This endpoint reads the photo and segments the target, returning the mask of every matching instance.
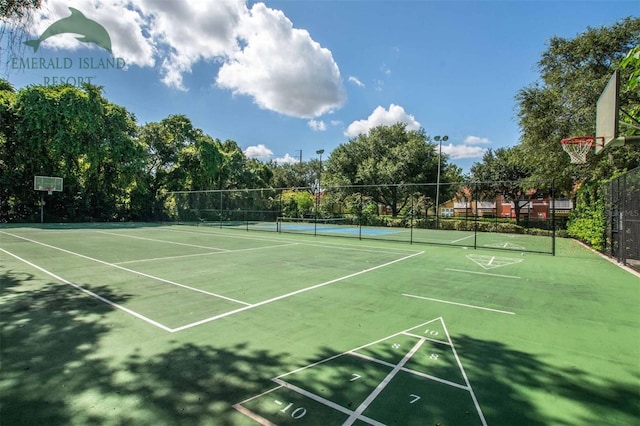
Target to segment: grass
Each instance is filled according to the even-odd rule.
[[[209,227],[133,225],[0,227],[0,310],[1,336],[0,414],[3,424],[91,424],[218,425],[257,424],[255,419],[266,419],[279,424],[368,424],[372,422],[408,424],[472,424],[515,425],[633,424],[640,416],[640,323],[638,278],[570,240],[558,240],[557,255],[399,243],[391,241],[242,231]],[[494,234],[496,244],[514,244],[514,240]]]

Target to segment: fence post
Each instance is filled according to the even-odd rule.
[[[555,256],[556,252],[556,234],[555,211],[555,181],[556,180],[552,179],[551,186],[551,209],[552,231],[552,255]]]
[[[477,243],[478,223],[478,197],[477,190],[473,198],[475,201],[474,223],[474,250],[477,249]]]

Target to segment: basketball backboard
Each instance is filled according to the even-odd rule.
[[[63,177],[36,176],[34,177],[34,190],[38,191],[59,192],[63,190]]]
[[[610,78],[596,104],[596,135],[595,153],[597,154],[601,152],[603,148],[614,145],[619,135],[618,131],[619,121],[619,93],[620,79],[619,72],[617,69]]]

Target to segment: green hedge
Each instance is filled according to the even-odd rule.
[[[569,218],[567,225],[567,231],[568,235],[585,243],[600,251],[604,250],[606,226],[605,214],[604,195],[601,181],[583,185],[578,191],[576,195],[576,205]]]

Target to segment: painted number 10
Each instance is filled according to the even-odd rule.
[[[424,334],[427,334],[432,336],[436,336],[440,333],[439,332],[435,330],[431,330],[427,329],[428,330],[425,330]]]
[[[294,419],[299,419],[305,416],[307,412],[306,408],[301,407],[294,409],[290,414],[290,416]],[[289,409],[293,406],[293,403],[289,403],[288,405],[279,411],[279,412],[283,413],[287,413]],[[278,402],[280,401],[275,401]]]

